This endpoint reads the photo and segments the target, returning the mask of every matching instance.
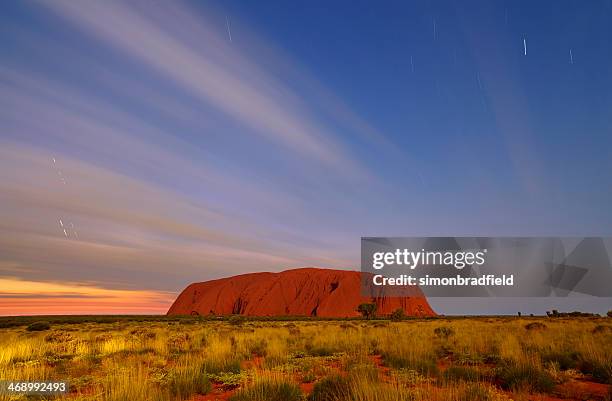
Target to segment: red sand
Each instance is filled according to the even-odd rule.
[[[361,272],[312,268],[303,268],[274,273],[254,273],[241,275],[189,285],[178,297],[168,311],[167,315],[225,315],[238,314],[248,316],[284,316],[349,317],[361,316],[357,310],[358,305],[365,302],[373,302],[377,304],[377,315],[388,315],[400,308],[409,316],[436,316],[421,291],[416,287],[410,289],[411,296],[395,297],[386,297],[382,294],[375,298],[361,296]]]

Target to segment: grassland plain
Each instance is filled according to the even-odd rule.
[[[496,317],[410,319],[401,321],[373,320],[244,319],[239,317],[216,319],[168,317],[37,317],[37,318],[0,318],[0,379],[25,381],[40,380],[69,380],[71,392],[63,398],[74,400],[136,401],[180,400],[281,401],[306,400],[316,401],[477,400],[612,400],[612,318],[540,318]],[[0,400],[34,399],[23,396],[0,395]]]

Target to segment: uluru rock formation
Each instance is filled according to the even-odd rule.
[[[388,315],[401,308],[407,316],[436,316],[418,287],[410,287],[410,296],[388,297],[381,293],[374,297],[366,297],[361,294],[361,281],[365,272],[312,268],[302,268],[275,273],[268,272],[244,274],[226,278],[191,284],[179,295],[168,311],[167,315],[225,315],[238,314],[248,316],[302,316],[325,317],[350,317],[361,316],[356,307],[362,303],[377,303],[377,315],[381,316]]]

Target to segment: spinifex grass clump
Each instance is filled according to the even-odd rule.
[[[303,398],[302,392],[296,384],[284,378],[272,376],[257,377],[253,383],[239,390],[228,399],[231,401],[301,401]]]
[[[392,354],[384,354],[384,358],[385,364],[389,366],[396,369],[406,369],[413,370],[423,375],[430,376],[438,376],[439,370],[436,364],[435,360],[429,358],[420,360],[421,359],[408,358],[401,356],[396,356]]]
[[[324,378],[315,384],[313,391],[309,399],[311,401],[329,401],[348,400],[351,392],[351,382],[349,378],[340,374],[336,374]]]
[[[387,383],[370,377],[357,374],[349,374],[348,376],[338,375],[329,376],[324,378],[316,384],[308,401],[409,401],[424,400],[418,392],[403,385],[397,382]]]
[[[211,390],[212,386],[207,375],[205,368],[201,361],[196,358],[190,358],[181,361],[169,371],[167,387],[172,396],[179,399],[186,399],[195,394],[206,394]]]
[[[532,322],[525,325],[525,329],[528,330],[546,330],[547,328],[548,327],[544,324],[540,322]]]
[[[503,388],[514,390],[522,390],[526,389],[538,392],[550,392],[553,388],[555,384],[551,376],[540,364],[535,361],[523,361],[516,363],[508,363],[500,368],[498,374],[498,378]]]
[[[240,373],[240,360],[236,358],[229,357],[228,359],[212,359],[205,358],[203,362],[203,368],[205,372],[210,374],[233,373]]]

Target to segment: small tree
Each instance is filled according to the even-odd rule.
[[[392,321],[400,321],[404,319],[405,318],[405,314],[403,309],[401,308],[399,308],[392,312],[392,313],[390,317]]]
[[[607,316],[611,318],[612,318],[612,310],[611,310],[607,312]]]
[[[361,313],[366,319],[370,319],[375,316],[376,311],[377,307],[375,303],[363,303],[358,306],[357,311]]]

